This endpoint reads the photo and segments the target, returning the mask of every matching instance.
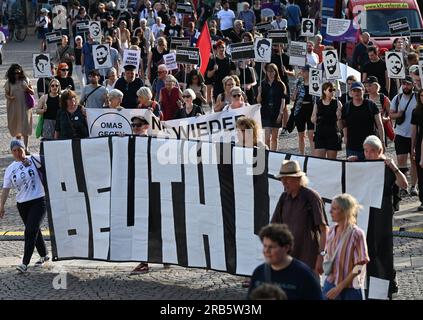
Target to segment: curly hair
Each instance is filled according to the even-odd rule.
[[[17,64],[12,64],[7,71],[5,79],[7,79],[11,84],[15,84],[16,82],[15,72],[18,71],[20,71],[19,80],[25,80],[27,77],[21,65]]]

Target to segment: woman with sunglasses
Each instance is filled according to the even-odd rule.
[[[313,154],[314,156],[323,158],[336,159],[337,155],[337,152],[341,150],[341,143],[340,126],[338,126],[341,116],[342,104],[335,97],[336,90],[332,82],[325,82],[322,87],[322,98],[318,100],[314,106],[311,121],[315,124],[314,139],[315,148]]]
[[[184,102],[183,107],[177,111],[175,115],[175,119],[178,119],[192,117],[203,115],[204,115],[204,112],[200,106],[193,103],[196,96],[193,90],[191,89],[187,89],[183,91],[182,97]]]
[[[45,193],[39,172],[41,166],[41,162],[38,156],[27,157],[25,154],[25,146],[21,140],[13,140],[9,146],[15,161],[8,166],[5,172],[0,205],[0,219],[5,218],[5,205],[11,188],[17,189],[16,198],[17,208],[25,226],[25,233],[24,254],[22,263],[15,268],[20,272],[26,273],[35,247],[40,255],[40,259],[34,266],[40,266],[49,260],[48,253],[40,228],[45,216],[46,212]]]
[[[85,138],[89,136],[88,129],[85,112],[77,103],[77,97],[74,91],[70,90],[66,90],[61,94],[60,101],[60,108],[57,114],[55,132],[54,139],[64,139]]]
[[[42,139],[54,139],[54,134],[57,115],[58,111],[60,108],[60,99],[61,87],[59,82],[56,78],[50,81],[49,86],[48,93],[40,97],[38,101],[38,107],[35,113],[43,115],[43,120]]]
[[[203,106],[202,105],[207,103],[207,90],[203,77],[199,71],[200,70],[194,69],[189,73],[187,83],[187,88],[189,88],[193,90],[195,94],[195,98],[193,102],[195,104],[199,106]]]
[[[273,63],[266,65],[266,78],[260,85],[256,102],[261,103],[261,111],[262,125],[265,130],[265,143],[269,146],[271,150],[275,151],[277,147],[277,140],[279,128],[282,126],[283,114],[285,107],[286,107],[287,91],[286,87],[280,78],[277,66]]]
[[[243,91],[238,87],[233,87],[230,92],[231,96],[231,103],[225,106],[222,111],[227,111],[231,109],[236,109],[241,108],[246,106],[250,106],[248,102],[245,102],[244,95]]]
[[[4,86],[5,92],[7,111],[8,128],[11,136],[15,137],[20,140],[23,136],[25,146],[25,150],[27,153],[29,136],[32,132],[32,111],[27,105],[25,95],[26,92],[34,96],[34,91],[29,80],[25,74],[22,68],[19,64],[12,64],[9,68],[6,75],[7,80]]]
[[[167,47],[167,42],[165,38],[164,37],[160,37],[157,39],[157,43],[156,47],[152,48],[148,56],[147,68],[148,72],[148,76],[150,83],[153,83],[157,76],[158,67],[159,65],[164,63],[163,56],[169,53],[169,51]]]
[[[58,66],[56,78],[59,81],[62,88],[67,89],[75,90],[75,87],[73,79],[69,75],[69,68],[67,64],[65,63],[60,63]]]

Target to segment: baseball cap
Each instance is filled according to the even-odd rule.
[[[354,82],[351,86],[350,90],[359,89],[363,90],[364,92],[364,87],[362,83],[358,81]]]
[[[125,65],[124,68],[125,71],[132,71],[136,69],[136,66],[132,65]]]
[[[23,141],[21,140],[12,140],[10,144],[10,148],[12,151],[15,147],[19,147],[25,149],[25,146]]]
[[[373,76],[369,76],[366,80],[365,83],[370,84],[378,83],[378,81],[377,77]]]
[[[403,82],[408,82],[412,84],[413,82],[413,80],[411,76],[407,75],[402,81]]]
[[[42,8],[40,11],[40,12],[45,13],[49,13],[50,11],[46,8]]]
[[[132,122],[136,119],[138,119],[144,124],[149,124],[148,122],[144,117],[140,116],[134,116],[131,118],[131,122]]]

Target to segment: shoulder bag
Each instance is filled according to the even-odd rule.
[[[343,245],[343,244],[350,234],[351,234],[353,230],[352,226],[347,232],[345,232],[337,246],[334,253],[333,254],[329,259],[323,262],[323,270],[325,275],[327,276],[330,274],[331,274],[333,267],[333,263],[335,259],[338,252]]]

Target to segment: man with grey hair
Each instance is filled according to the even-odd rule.
[[[152,90],[153,96],[156,101],[159,101],[159,98],[160,90],[164,87],[165,83],[165,79],[168,74],[168,70],[165,64],[162,64],[158,66],[158,76],[153,82],[152,86]]]
[[[238,19],[243,21],[244,23],[245,30],[248,32],[251,32],[256,23],[256,17],[254,13],[250,8],[250,6],[248,2],[244,2],[243,5],[243,11],[240,11],[238,15]]]
[[[308,179],[305,174],[300,168],[298,161],[291,160],[283,161],[279,174],[274,177],[280,180],[284,187],[284,191],[280,197],[272,218],[270,223],[282,223],[287,225],[293,234],[296,244],[292,252],[292,256],[298,259],[310,267],[317,277],[323,273],[323,259],[326,253],[326,241],[328,230],[328,223],[324,208],[323,200],[317,192],[307,187]]]

